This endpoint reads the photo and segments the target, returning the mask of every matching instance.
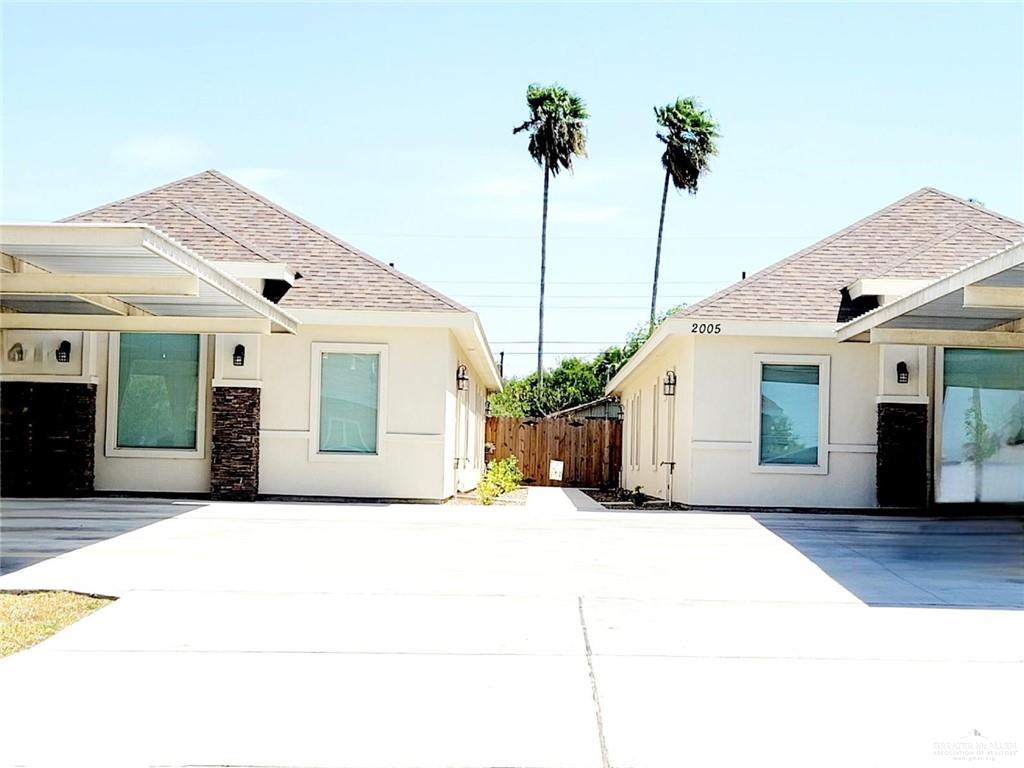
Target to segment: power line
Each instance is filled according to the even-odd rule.
[[[536,285],[538,280],[520,281],[498,280],[451,280],[419,278],[424,282],[431,284],[462,284],[485,285]],[[574,286],[583,285],[650,285],[652,281],[621,281],[617,280],[591,281],[574,280],[570,281],[549,281],[545,285],[570,285]],[[659,281],[659,285],[709,285],[730,284],[737,281],[731,277],[730,279],[695,281]]]
[[[437,239],[466,240],[539,240],[536,235],[521,235],[418,233],[390,233],[384,234],[362,233],[346,233],[346,238],[351,239],[366,237],[389,239]],[[664,236],[662,241],[738,241],[793,240],[811,240],[814,236],[798,235],[777,235],[771,236],[741,235],[688,235],[686,236]],[[549,235],[548,240],[558,240],[569,241],[573,240],[634,241],[656,241],[656,235]]]

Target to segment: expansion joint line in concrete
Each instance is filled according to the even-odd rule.
[[[582,596],[578,596],[578,606],[580,623],[582,632],[594,706],[602,765],[602,768],[610,768],[610,764],[604,731],[603,719],[597,683],[592,656],[592,651],[585,619]]]

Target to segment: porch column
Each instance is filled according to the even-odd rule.
[[[218,334],[215,341],[215,370],[213,382],[212,417],[211,498],[218,500],[254,500],[258,495],[259,477],[261,381],[259,377],[260,365],[260,336],[245,334]]]
[[[929,416],[927,348],[901,345],[881,345],[880,349],[879,394],[877,398],[877,434],[876,479],[877,501],[881,507],[926,507],[929,503]]]

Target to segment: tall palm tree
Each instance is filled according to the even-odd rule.
[[[709,170],[710,158],[718,153],[715,141],[719,136],[718,125],[707,111],[703,109],[694,98],[679,98],[672,104],[654,108],[657,122],[663,130],[657,133],[657,138],[666,146],[662,155],[662,164],[665,169],[665,177],[660,211],[650,315],[650,327],[655,325],[657,295],[664,221],[670,180],[677,190],[686,190],[692,195],[696,194],[700,177]]]
[[[527,101],[530,112],[530,118],[514,129],[512,133],[528,132],[530,137],[528,147],[530,155],[544,170],[538,339],[537,360],[538,384],[543,385],[543,344],[546,255],[546,237],[550,176],[556,176],[563,169],[572,170],[573,157],[586,156],[586,139],[585,122],[589,116],[583,99],[558,85],[544,86],[532,83],[527,90]]]

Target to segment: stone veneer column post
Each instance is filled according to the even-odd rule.
[[[80,496],[94,493],[97,384],[35,381],[5,381],[0,386],[0,494],[14,496]]]
[[[926,347],[900,345],[879,345],[879,386],[876,404],[877,421],[876,432],[876,492],[878,505],[884,507],[926,507],[930,504],[929,431],[929,355]],[[901,370],[905,380],[900,380]]]
[[[259,436],[261,389],[253,387],[214,386],[213,390],[212,409],[211,498],[223,500],[255,500],[259,489],[259,461],[260,441]]]
[[[217,334],[214,343],[214,370],[212,402],[211,499],[254,501],[259,491],[261,396],[260,359],[261,343],[259,335],[243,334]]]
[[[928,404],[880,402],[877,406],[877,438],[876,483],[878,505],[885,507],[926,507],[929,501],[928,482]]]

